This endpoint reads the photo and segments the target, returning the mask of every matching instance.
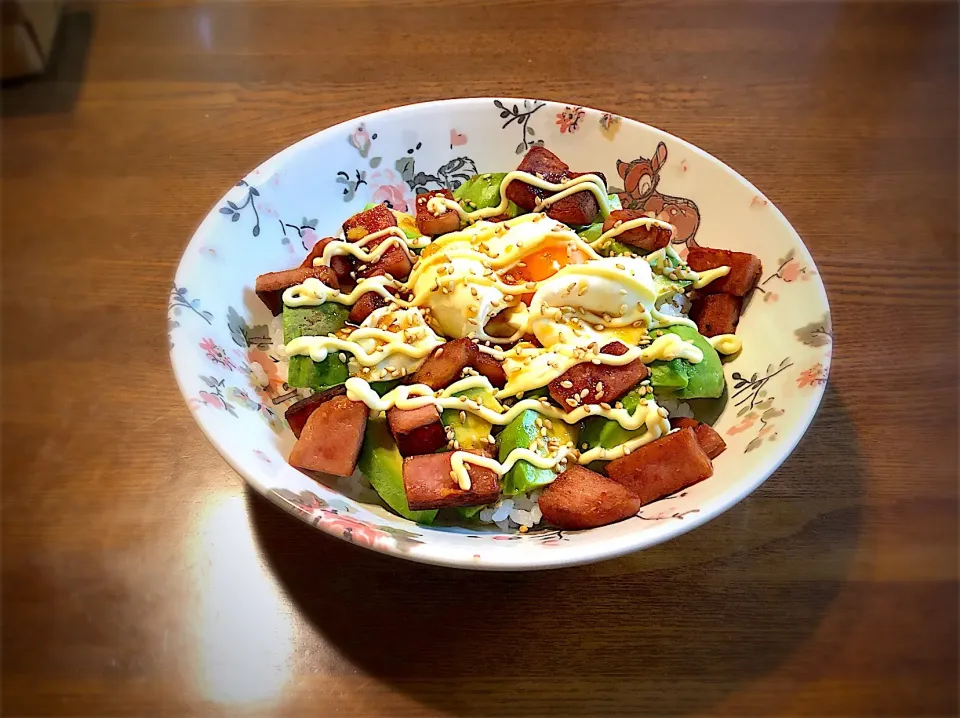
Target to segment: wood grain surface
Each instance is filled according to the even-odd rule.
[[[4,715],[561,715],[668,714],[955,715],[958,710],[958,8],[954,2],[671,2],[363,0],[316,2],[211,2],[68,4],[51,69],[38,81],[5,86],[2,93],[2,711]],[[225,188],[271,154],[312,132],[360,114],[402,103],[462,95],[534,96],[590,105],[649,122],[691,141],[735,167],[777,203],[813,252],[831,300],[835,331],[834,366],[821,412],[790,460],[752,496],[708,526],[652,550],[593,566],[522,575],[475,574],[407,564],[330,539],[253,496],[197,430],[168,368],[165,309],[172,273],[193,230]]]

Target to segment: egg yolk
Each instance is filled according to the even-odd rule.
[[[552,276],[565,266],[572,264],[579,264],[587,262],[590,258],[587,254],[577,247],[564,243],[545,246],[523,257],[518,264],[510,269],[503,277],[504,282],[511,284],[519,284],[525,282],[539,282]],[[535,293],[521,294],[521,300],[529,305]]]

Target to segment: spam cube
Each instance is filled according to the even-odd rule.
[[[437,202],[430,206],[430,200],[435,197],[443,198],[453,201],[452,191],[446,189],[416,195],[416,221],[418,229],[423,235],[436,236],[459,230],[460,226],[460,217],[457,211]]]
[[[700,293],[706,294],[724,293],[740,297],[745,295],[755,287],[763,269],[759,258],[751,254],[704,247],[695,247],[689,250],[686,261],[692,269],[699,272],[724,266],[729,266],[730,270],[728,274],[709,283]]]
[[[593,222],[600,208],[596,198],[590,190],[583,190],[574,193],[546,207],[546,214],[553,219],[571,225],[587,225]],[[517,169],[534,175],[555,184],[580,176],[582,173],[571,172],[568,165],[547,149],[540,145],[536,145],[527,152]],[[517,179],[508,185],[506,191],[506,197],[524,210],[533,210],[540,201],[546,197],[552,196],[555,192],[539,189]],[[600,173],[593,173],[599,175],[605,183],[605,177]]]
[[[352,401],[345,396],[338,396],[323,403],[312,412],[306,422],[288,460],[291,465],[297,468],[321,472],[341,476],[350,476],[354,471],[364,435],[369,411],[364,403]]]
[[[692,429],[688,427],[666,435],[633,451],[629,454],[610,462],[605,468],[607,475],[639,497],[643,505],[672,494],[711,476],[713,472],[711,461],[698,442]]]
[[[701,447],[711,460],[722,454],[726,447],[725,443],[720,435],[710,426],[690,418],[681,417],[679,418],[671,418],[670,423],[672,428],[680,429],[689,427],[694,430],[695,436]]]
[[[495,502],[500,494],[500,486],[497,474],[485,468],[466,463],[466,467],[471,483],[470,489],[462,490],[452,474],[451,459],[455,451],[404,458],[403,466],[403,480],[408,504],[411,510],[438,509],[448,507],[482,505]]]
[[[739,320],[743,301],[742,297],[726,294],[709,294],[698,298],[693,304],[690,313],[690,318],[696,322],[699,333],[707,337],[735,333]]]
[[[562,223],[575,226],[593,224],[600,210],[600,206],[596,197],[592,191],[585,189],[576,192],[550,205],[546,209],[547,216]],[[572,179],[587,174],[594,174],[599,176],[605,189],[606,185],[605,176],[599,172],[586,173],[568,172],[568,178]]]
[[[442,389],[459,379],[464,368],[473,365],[479,352],[475,342],[468,338],[462,338],[446,343],[434,350],[432,354],[425,360],[414,376],[413,383],[420,383],[425,384],[434,390]]]
[[[669,243],[673,233],[672,229],[650,224],[650,226],[641,226],[629,229],[616,236],[617,241],[643,250],[654,251],[666,247]],[[615,228],[620,224],[628,221],[647,217],[645,213],[639,210],[625,209],[612,211],[603,224],[603,232],[605,233]]]
[[[447,444],[445,430],[438,410],[434,405],[429,404],[422,407],[407,410],[394,407],[385,412],[388,424],[402,457],[431,453]]]
[[[341,291],[351,291],[356,284],[354,275],[355,261],[351,255],[334,255],[330,260],[330,267],[336,275]],[[318,241],[307,255],[300,267],[313,267],[313,259],[322,258],[324,250],[331,242],[342,241],[328,236]]]
[[[370,241],[364,248],[367,252],[371,252],[382,243],[389,241],[390,245],[379,258],[368,264],[363,264],[358,267],[356,273],[359,278],[363,279],[380,275],[388,275],[399,281],[403,281],[407,279],[412,269],[412,263],[405,248],[400,246],[395,238],[385,238]]]
[[[363,294],[353,306],[347,318],[351,323],[359,325],[374,311],[380,308],[387,306],[388,301],[376,292],[371,291]]]
[[[308,278],[315,278],[325,285],[334,289],[339,289],[339,283],[335,273],[330,267],[321,266],[317,267],[300,267],[293,269],[263,274],[257,277],[255,285],[255,293],[275,317],[282,312],[283,306],[282,295],[285,289],[302,283]]]
[[[590,361],[575,365],[547,385],[550,396],[568,413],[585,404],[613,403],[648,375],[648,369],[639,358],[629,363],[621,366],[594,364]],[[612,342],[601,348],[601,353],[620,356],[628,351],[627,346],[620,342]]]
[[[486,377],[495,388],[503,388],[506,384],[507,378],[501,362],[491,355],[483,352],[478,350],[473,362],[472,367],[480,374]]]
[[[641,500],[619,483],[576,464],[564,472],[540,494],[539,506],[546,521],[561,529],[585,529],[606,525],[635,515],[641,506]]]
[[[318,407],[332,399],[346,394],[345,384],[340,384],[300,400],[289,406],[285,412],[285,418],[295,437],[299,438],[308,419]]]
[[[313,260],[315,259],[322,258],[323,252],[326,247],[330,242],[337,241],[336,238],[330,237],[326,237],[317,241],[305,258],[300,267],[314,267]]]
[[[370,234],[392,227],[398,226],[396,219],[384,202],[370,209],[361,212],[347,219],[342,226],[345,238],[349,241],[355,242]]]

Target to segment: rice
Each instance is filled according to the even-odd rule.
[[[541,491],[537,490],[526,494],[521,494],[509,497],[502,495],[496,503],[481,510],[477,516],[478,522],[486,524],[493,524],[504,531],[515,531],[522,526],[532,528],[542,520],[542,513],[537,502]]]
[[[661,314],[669,316],[685,316],[689,310],[689,301],[685,294],[679,292],[670,296],[669,299],[665,299],[656,308]]]
[[[283,318],[282,314],[272,318],[269,327],[270,335],[272,344],[270,350],[271,355],[285,363],[287,356],[284,343]]]

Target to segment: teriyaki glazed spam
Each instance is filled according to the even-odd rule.
[[[687,400],[719,398],[725,390],[720,354],[736,354],[742,346],[735,334],[743,301],[761,276],[760,260],[755,255],[694,246],[683,261],[671,247],[672,225],[637,211],[622,209],[600,172],[576,173],[546,148],[534,145],[513,172],[476,175],[455,189],[417,195],[416,217],[374,204],[344,221],[342,236],[320,240],[300,267],[257,277],[256,293],[282,324],[288,383],[304,396],[285,411],[296,440],[288,463],[323,482],[323,475],[352,476],[357,470],[395,512],[416,522],[433,523],[440,512],[451,521],[496,523],[501,529],[525,531],[541,522],[563,529],[589,529],[631,517],[644,505],[712,476],[712,462],[726,446],[710,425],[695,420]]]

